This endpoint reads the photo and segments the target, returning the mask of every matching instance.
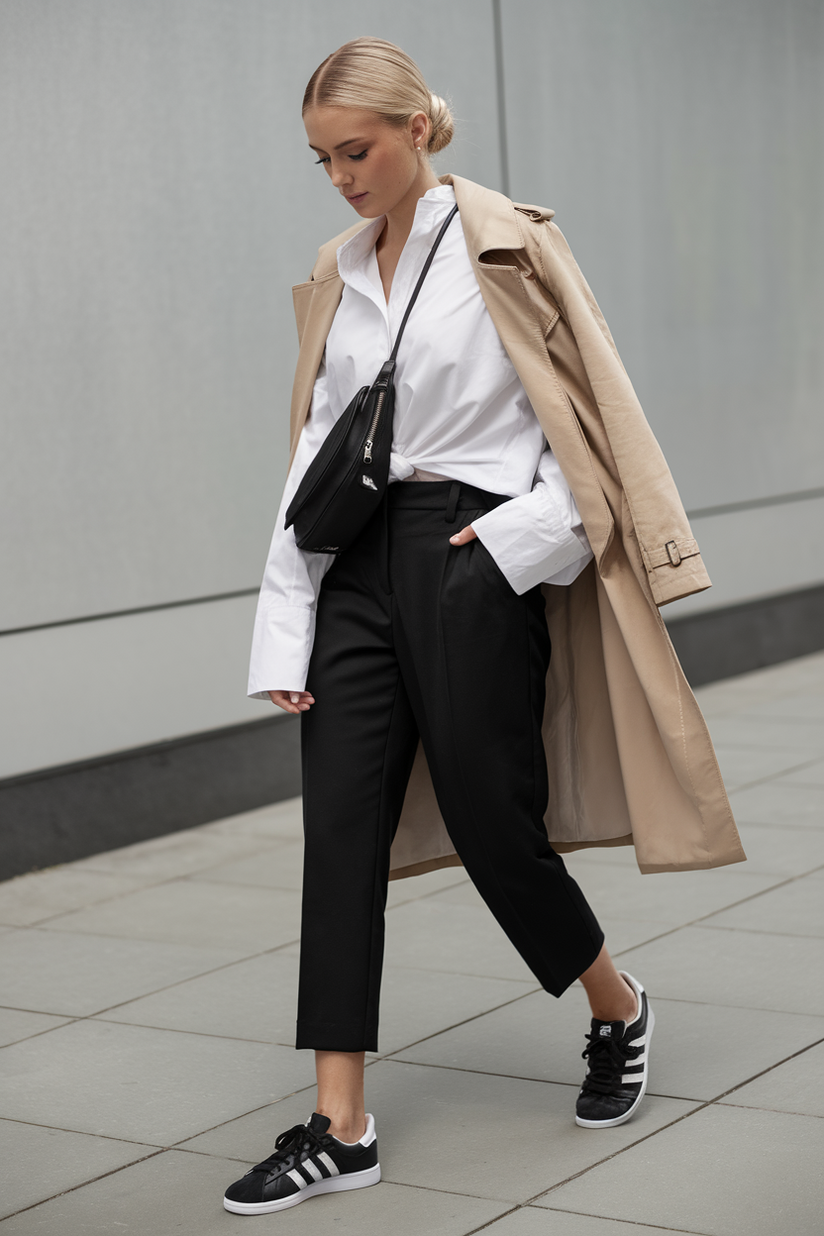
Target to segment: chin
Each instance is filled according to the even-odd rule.
[[[363,219],[372,219],[380,217],[386,212],[383,209],[376,207],[374,203],[365,203],[361,205],[350,203],[349,204]]]

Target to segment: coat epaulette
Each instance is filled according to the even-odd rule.
[[[555,213],[553,209],[513,202],[513,205],[516,210],[526,215],[535,222],[551,220]]]

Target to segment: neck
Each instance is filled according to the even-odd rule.
[[[398,203],[386,214],[386,223],[378,242],[378,249],[389,247],[400,251],[404,246],[411,231],[418,202],[428,190],[439,187],[440,182],[427,161],[422,161],[422,165],[410,189]]]

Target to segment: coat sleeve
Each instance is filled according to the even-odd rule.
[[[601,312],[559,228],[551,222],[541,225],[540,261],[542,282],[555,300],[572,337],[582,373],[580,388],[595,405],[589,410],[601,421],[627,503],[631,527],[624,527],[624,536],[634,535],[646,570],[654,601],[660,606],[711,586],[670,470],[643,412]],[[547,340],[551,358],[554,347],[563,347],[564,331],[553,331]]]

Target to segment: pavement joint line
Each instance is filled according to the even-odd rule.
[[[253,960],[298,944],[300,940],[291,940],[275,947],[239,957],[198,973],[135,996],[130,996],[126,1000],[83,1015],[48,1012],[44,1015],[61,1016],[78,1021],[102,1017],[102,1015],[141,999],[167,991],[191,981],[206,977],[247,961]],[[99,936],[95,938],[119,940],[127,940],[140,943],[158,943],[155,941],[146,941],[133,937],[111,937]],[[90,935],[94,933],[59,933],[63,935]],[[22,1010],[42,1013],[44,1010]],[[58,1030],[63,1027],[53,1027]]]
[[[627,1146],[620,1148],[598,1163],[593,1164],[551,1187],[542,1193],[536,1195],[528,1201],[533,1202],[539,1197],[546,1196],[557,1189],[633,1148],[703,1111],[712,1106],[734,1106],[722,1104],[721,1100],[744,1086],[814,1047],[818,1043],[812,1043],[771,1065],[710,1100],[702,1102],[694,1108]],[[757,1109],[771,1112],[774,1109]]]
[[[535,1202],[538,1198],[546,1196],[565,1185],[624,1153],[695,1115],[713,1104],[714,1100],[702,1101],[691,1110],[679,1116],[633,1142],[616,1150],[597,1162],[593,1163],[527,1200],[524,1205]]]
[[[450,1197],[463,1197],[475,1200],[482,1200],[509,1207],[520,1208],[518,1203],[512,1203],[511,1199],[486,1197],[478,1194],[440,1188],[431,1185],[391,1179],[382,1172],[381,1181],[397,1187],[406,1188],[434,1193]]]
[[[732,926],[725,924],[700,923],[695,924],[699,930],[723,931],[731,933],[768,935],[783,939],[805,939],[812,940],[824,938],[824,933],[811,934],[807,933],[783,931],[772,931],[766,932],[756,927]]]
[[[528,991],[520,993],[512,998],[481,1012],[461,1020],[425,1036],[393,1051],[378,1057],[383,1060],[390,1060],[400,1052],[409,1050],[442,1034],[472,1022],[490,1013],[512,1005],[542,990],[541,986],[537,986]]]
[[[642,1220],[633,1220],[611,1216],[597,1215],[586,1212],[576,1211],[558,1207],[546,1207],[540,1209],[545,1209],[553,1213],[564,1213],[586,1217],[590,1217],[604,1221],[634,1225],[655,1231],[670,1232],[681,1234],[685,1236],[717,1236],[717,1234],[703,1232],[697,1229],[688,1229],[674,1228],[653,1223],[649,1223]]]
[[[723,1100],[738,1090],[802,1055],[824,1042],[824,1037],[822,1037],[761,1070],[715,1097],[710,1103],[727,1106],[736,1106],[723,1104]],[[772,1111],[776,1109],[760,1108],[759,1110]]]
[[[131,1163],[125,1164],[100,1174],[33,1203],[3,1217],[0,1222],[4,1223],[8,1220],[35,1208],[67,1195],[98,1181],[165,1153],[167,1152],[166,1148],[160,1148],[149,1154],[135,1160]]]
[[[552,1079],[531,1077],[523,1075],[504,1073],[481,1069],[474,1069],[463,1066],[443,1064],[435,1062],[397,1059],[393,1057],[385,1057],[386,1062],[398,1063],[415,1067],[440,1069],[445,1071],[463,1073],[481,1076],[498,1077],[510,1080],[522,1080],[535,1084],[568,1086],[574,1088],[580,1088],[580,1082],[575,1083],[559,1081],[553,1081]],[[702,1101],[700,1100],[686,1100],[690,1101]]]
[[[706,914],[702,915],[683,924],[684,927],[697,925],[716,915],[764,896],[798,881],[802,880],[815,873],[824,869],[824,864],[821,864],[802,874],[789,876],[766,888],[742,897]],[[785,934],[779,933],[767,932],[762,934]]]
[[[824,1120],[824,1113],[804,1112],[794,1111],[783,1108],[767,1107],[749,1104],[729,1104],[718,1102],[717,1106],[727,1108],[732,1111],[756,1111],[763,1112],[775,1115],[785,1115],[803,1119]]]
[[[777,780],[792,773],[802,771],[821,762],[821,757],[819,756],[814,759],[790,766],[768,776],[757,779],[751,782],[742,783],[731,787],[725,785],[730,796]],[[720,742],[718,746],[724,746]]]
[[[111,1141],[139,1147],[146,1147],[154,1151],[161,1151],[168,1148],[166,1145],[149,1142],[144,1142],[133,1138],[123,1137],[116,1137],[110,1134],[102,1133],[91,1133],[87,1130],[51,1124],[41,1121],[28,1120],[12,1116],[5,1116],[0,1113],[0,1121],[9,1123],[26,1125],[32,1127],[48,1129],[94,1139]]]
[[[76,1020],[91,1021],[113,1026],[147,1029],[163,1033],[184,1034],[232,1042],[246,1043],[294,1049],[294,1043],[286,1043],[276,1040],[249,1038],[237,1035],[219,1034],[183,1027],[173,1026],[159,1026],[141,1022],[117,1020],[98,1015],[90,1015],[89,1017]],[[64,1027],[53,1027],[58,1030]]]
[[[505,1073],[487,1069],[475,1069],[458,1065],[441,1064],[436,1062],[398,1059],[386,1057],[389,1062],[406,1064],[424,1068],[436,1068],[448,1071],[491,1077],[497,1077],[508,1080],[521,1080],[539,1085],[562,1086],[574,1089],[580,1088],[580,1082],[572,1082],[549,1078],[544,1078],[527,1075]],[[715,1099],[706,1100],[700,1097],[665,1093],[647,1089],[646,1093],[651,1097],[689,1103],[715,1102]]]
[[[462,1236],[475,1236],[475,1234],[488,1229],[493,1225],[525,1208],[523,1204],[517,1204],[510,1209],[486,1222],[479,1226],[472,1229],[467,1233]]]
[[[61,1025],[49,1027],[33,1033],[0,1045],[0,1050],[25,1042],[52,1032],[59,1029],[65,1029],[67,1025],[73,1024],[75,1021],[85,1020],[85,1018],[72,1017],[63,1021]],[[8,1006],[4,1006],[0,1011],[6,1011],[6,1007],[11,1011],[29,1012],[45,1016],[56,1016],[52,1014],[42,1014],[37,1010],[20,1010],[14,1009]],[[4,1118],[0,1114],[0,1119]]]

